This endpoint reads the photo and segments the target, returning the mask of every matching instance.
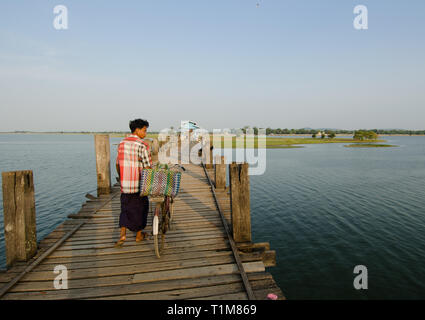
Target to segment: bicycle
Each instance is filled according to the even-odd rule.
[[[163,196],[159,197],[150,197],[150,201],[155,204],[155,209],[153,219],[152,227],[152,231],[154,242],[155,253],[158,258],[160,258],[162,253],[165,246],[165,235],[167,231],[171,229],[174,211],[174,198],[170,196]],[[174,165],[176,166],[185,171],[185,168],[179,165]],[[159,232],[161,233],[161,237],[159,239]]]

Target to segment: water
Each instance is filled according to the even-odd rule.
[[[251,176],[251,199],[253,242],[268,241],[277,253],[277,266],[269,269],[288,299],[412,299],[425,298],[425,271],[423,267],[425,260],[425,137],[385,137],[389,144],[399,145],[399,148],[346,148],[341,144],[308,145],[299,149],[267,149],[267,170],[263,176]],[[42,239],[69,215],[79,210],[87,192],[96,193],[96,174],[93,135],[0,135],[0,171],[30,169],[34,171],[38,240]],[[368,290],[355,290],[353,286],[354,277],[353,270],[356,265],[365,265],[368,269]],[[4,268],[3,207],[0,197],[0,262]],[[116,145],[121,138],[111,138],[111,162],[115,161]],[[116,176],[112,165],[113,182]]]
[[[253,237],[255,242],[268,241],[277,253],[277,266],[269,270],[289,299],[425,299],[425,188],[425,137],[386,137],[388,143],[401,146],[397,148],[346,148],[341,144],[308,145],[300,149],[269,149],[267,156],[267,172],[262,176],[252,176],[251,181],[251,201]],[[365,265],[368,269],[368,290],[355,290],[353,286],[354,277],[353,270],[356,265]]]
[[[97,182],[94,143],[94,137],[90,135],[62,135],[42,134],[38,135],[22,134],[0,134],[0,171],[33,170],[36,208],[37,230],[37,239],[41,240],[65,220],[68,214],[77,213],[86,199],[84,194],[89,193],[96,195]],[[4,228],[3,223],[3,196],[0,192],[0,268],[5,268]],[[122,139],[118,138],[111,138],[111,170],[112,181],[116,181],[115,166],[116,144]]]

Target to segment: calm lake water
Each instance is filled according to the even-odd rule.
[[[85,194],[90,193],[96,196],[97,183],[94,144],[94,137],[89,135],[64,135],[42,134],[38,135],[22,134],[0,134],[0,171],[33,170],[36,207],[37,231],[37,239],[41,240],[65,220],[68,214],[78,212],[82,204],[86,201]],[[5,268],[5,258],[2,193],[0,193],[0,268]],[[117,146],[113,144],[119,143],[120,138],[111,138],[111,165],[112,181],[115,181],[116,174],[114,165]]]
[[[251,199],[253,242],[268,241],[277,254],[277,267],[268,269],[289,299],[425,299],[425,137],[385,137],[389,144],[400,145],[396,148],[346,148],[341,144],[306,145],[303,149],[267,149],[267,170],[263,176],[251,176]],[[96,174],[93,136],[82,135],[0,135],[0,171],[30,169],[34,171],[38,240],[42,239],[70,214],[78,211],[85,200],[86,192],[96,193]],[[356,265],[365,265],[368,270],[368,290],[355,290],[353,286],[354,275],[353,270]],[[0,193],[0,264],[5,267],[2,196]],[[111,154],[114,162],[118,138],[112,138]]]

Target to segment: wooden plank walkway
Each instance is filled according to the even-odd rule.
[[[159,260],[155,255],[152,238],[136,244],[134,234],[128,231],[126,244],[121,248],[115,248],[114,244],[119,237],[120,192],[119,186],[115,185],[112,194],[87,201],[78,214],[73,215],[39,243],[39,250],[36,256],[27,263],[17,263],[9,270],[0,274],[0,288],[8,283],[80,223],[85,222],[82,226],[11,288],[7,292],[1,299],[227,299],[248,299],[247,294],[214,200],[209,184],[202,167],[191,164],[185,166],[187,170],[183,173],[181,191],[176,199],[173,229],[166,234],[166,248]],[[255,252],[251,249],[244,253],[241,248],[240,255],[251,286],[257,299],[265,299],[268,293],[276,293],[281,300],[285,298],[270,274],[265,271],[264,252]],[[53,281],[57,275],[53,271],[57,265],[67,266],[68,274],[68,289],[55,290]],[[218,200],[228,222],[230,222],[230,199],[227,191],[217,192]],[[146,230],[150,232],[152,227],[152,215],[150,212]]]

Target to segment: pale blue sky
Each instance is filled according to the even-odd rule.
[[[185,0],[125,1],[75,0],[35,1],[1,0],[0,5],[0,131],[19,130],[128,130],[128,120],[137,117],[148,118],[152,130],[178,125],[180,120],[193,119],[206,128],[240,127],[246,125],[278,128],[325,127],[349,129],[364,128],[392,128],[425,129],[425,1],[357,0],[290,1],[282,0]],[[353,28],[353,8],[360,3],[366,5],[369,11],[369,30],[360,31]],[[53,29],[53,8],[60,4],[68,6],[69,29],[60,31]]]

